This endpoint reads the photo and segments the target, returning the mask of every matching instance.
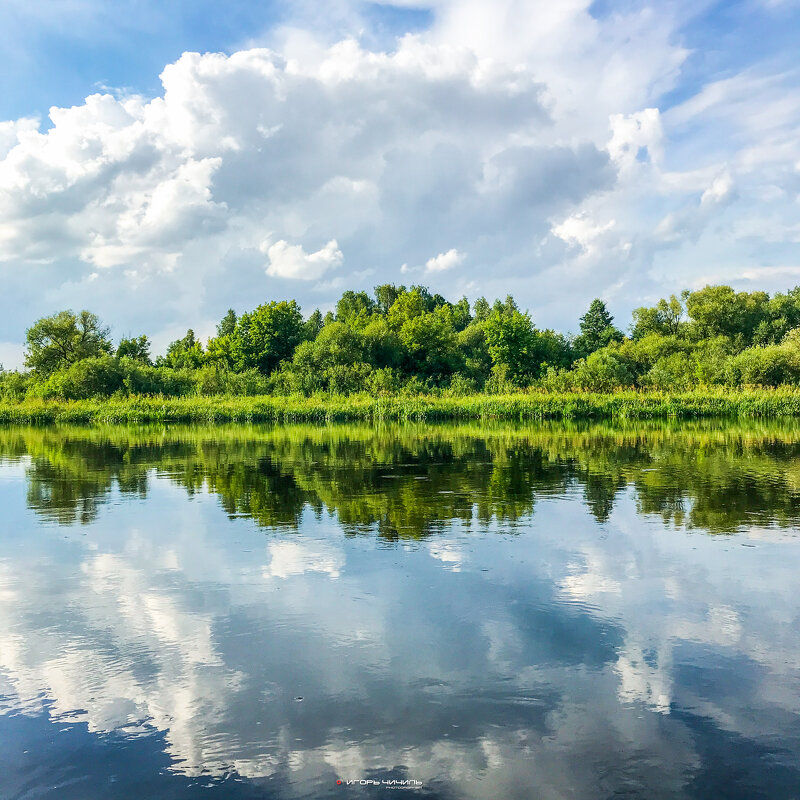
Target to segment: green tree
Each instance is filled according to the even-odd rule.
[[[791,330],[800,327],[800,287],[796,287],[785,293],[778,292],[770,298],[766,305],[766,315],[755,328],[752,342],[757,345],[775,344],[780,343]]]
[[[27,348],[25,355],[25,365],[41,374],[48,374],[77,362],[83,359],[111,353],[113,348],[109,338],[109,329],[102,324],[97,316],[85,310],[76,315],[70,309],[51,316],[39,319],[26,333]]]
[[[679,334],[684,310],[681,300],[673,294],[668,301],[662,297],[654,307],[641,307],[633,310],[633,321],[631,327],[631,335],[633,339],[640,339],[649,334],[655,333],[664,336],[673,336]]]
[[[418,294],[422,301],[425,310],[430,312],[435,310],[440,307],[450,305],[446,299],[441,294],[432,294],[427,287],[419,285],[412,285],[409,292]]]
[[[572,349],[569,341],[564,335],[550,329],[540,330],[534,329],[535,344],[533,352],[534,356],[535,374],[538,378],[548,366],[561,367],[568,367],[572,362]]]
[[[229,309],[217,326],[217,337],[229,336],[233,335],[236,326],[237,318],[236,312],[232,309]]]
[[[184,337],[169,344],[165,357],[157,360],[158,365],[176,369],[196,369],[204,364],[205,356],[202,345],[196,338],[193,330],[189,329]]]
[[[323,368],[332,364],[341,365],[353,364],[363,359],[363,344],[362,337],[355,331],[345,324],[340,322],[334,322],[322,330],[311,345],[317,368]]]
[[[458,333],[457,338],[458,347],[463,356],[465,364],[464,369],[466,376],[473,380],[477,386],[482,386],[489,376],[492,366],[492,359],[488,349],[485,331],[485,323],[475,322]]]
[[[227,313],[218,324],[216,328],[217,335],[208,340],[205,355],[205,361],[218,367],[233,369],[232,340],[236,330],[237,316],[233,309],[228,309]]]
[[[598,298],[592,301],[588,310],[580,320],[580,334],[574,342],[574,349],[579,356],[586,356],[616,341],[621,341],[623,337],[621,332],[613,326],[613,317],[608,311],[604,302]]]
[[[516,302],[511,294],[508,294],[505,299],[503,306],[505,313],[510,316],[519,310]]]
[[[400,295],[406,292],[406,288],[404,285],[398,286],[389,283],[375,286],[374,291],[378,310],[383,314],[386,314],[391,306]]]
[[[503,368],[508,379],[520,386],[530,381],[538,364],[534,365],[536,346],[536,339],[532,322],[528,314],[523,314],[516,310],[507,313],[505,307],[493,311],[485,325],[485,335],[489,353],[495,366]]]
[[[258,306],[254,311],[244,314],[239,318],[232,340],[232,356],[236,369],[241,370],[255,368],[267,376],[283,362],[290,360],[297,345],[303,340],[304,324],[300,309],[295,300],[289,301],[272,302]]]
[[[376,304],[365,291],[356,292],[349,290],[342,295],[336,305],[336,320],[347,324],[353,327],[363,326],[376,309]]]
[[[472,323],[472,316],[470,312],[470,304],[466,297],[462,297],[458,302],[451,307],[452,311],[452,317],[454,329],[459,332],[467,328]]]
[[[410,372],[439,381],[446,379],[460,367],[460,355],[456,346],[455,332],[442,308],[432,312],[425,312],[408,318],[403,324],[399,332],[400,339],[407,352],[407,368]]]
[[[485,297],[479,297],[475,302],[473,306],[474,316],[475,321],[480,322],[487,320],[491,312],[491,306]]]
[[[374,316],[362,331],[364,355],[364,359],[376,369],[391,368],[399,367],[404,361],[405,352],[397,331],[392,328],[384,316]]]
[[[394,329],[399,331],[406,322],[429,311],[426,296],[420,289],[420,287],[414,287],[409,291],[401,293],[389,309],[387,316],[390,326]]]
[[[232,348],[233,335],[225,334],[225,335],[214,337],[209,340],[205,352],[205,360],[209,363],[219,367],[230,369],[234,368],[234,362]]]
[[[721,285],[717,286],[707,286],[700,290],[687,294],[686,309],[692,320],[697,338],[709,338],[717,336],[726,336],[734,340],[740,348],[752,342],[754,334],[760,323],[768,317],[768,304],[769,296],[764,292],[735,292],[730,286]]]
[[[304,339],[307,341],[313,341],[317,337],[324,327],[324,323],[322,315],[319,309],[315,309],[304,324]]]
[[[146,334],[141,336],[121,339],[117,348],[116,355],[119,359],[126,357],[145,364],[151,364],[150,342]]]
[[[579,387],[599,392],[610,392],[617,388],[633,385],[635,377],[630,365],[615,346],[601,349],[591,353],[586,359],[582,359],[575,365],[574,376],[575,384]]]

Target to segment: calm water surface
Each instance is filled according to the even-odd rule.
[[[800,798],[800,426],[696,424],[679,426],[583,427],[556,426],[0,429],[0,797],[68,800],[176,798],[545,798]]]

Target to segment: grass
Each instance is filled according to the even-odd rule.
[[[572,392],[563,393],[523,392],[501,395],[478,394],[460,397],[429,395],[376,397],[369,395],[295,397],[275,396],[218,396],[169,398],[140,396],[72,401],[40,400],[0,403],[0,424],[48,424],[57,423],[90,424],[302,422],[489,420],[518,420],[696,419],[705,417],[750,418],[800,417],[800,388],[730,390],[707,388],[675,393],[630,391],[608,393]]]

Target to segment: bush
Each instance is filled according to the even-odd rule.
[[[398,371],[392,368],[389,367],[373,370],[367,379],[367,391],[374,395],[392,394],[398,392],[401,387],[402,380]]]
[[[178,396],[185,396],[196,392],[195,371],[190,369],[177,369],[149,366],[130,359],[121,359],[120,363],[124,373],[122,390],[127,394]]]
[[[574,373],[566,369],[561,369],[549,365],[539,383],[540,386],[548,391],[555,392],[565,392],[571,390],[574,386]]]
[[[726,371],[726,383],[735,386],[745,385],[776,386],[784,384],[797,384],[800,377],[800,360],[792,348],[782,345],[768,345],[770,346],[748,348],[729,360]]]
[[[21,401],[24,398],[29,386],[31,380],[30,375],[16,371],[7,371],[0,369],[0,399],[17,402]]]
[[[457,373],[452,376],[448,389],[446,391],[447,395],[459,397],[471,395],[476,393],[477,389],[475,381],[471,378],[460,373]]]
[[[123,389],[125,376],[121,362],[113,357],[108,355],[96,357],[86,358],[76,362],[66,368],[53,373],[42,382],[33,385],[32,393],[45,399],[60,398],[71,400],[86,399],[97,396],[109,396]]]
[[[639,381],[642,386],[666,390],[682,388],[686,388],[693,384],[696,364],[687,353],[677,352],[670,355],[659,358],[651,368]]]
[[[371,366],[362,362],[350,364],[335,364],[324,370],[323,375],[327,391],[333,394],[349,394],[364,391],[368,385],[368,380],[372,370]]]
[[[194,391],[200,395],[219,395],[223,394],[232,395],[251,396],[269,393],[270,381],[256,369],[251,369],[238,373],[222,366],[214,366],[210,365],[190,373],[193,383]]]
[[[512,393],[519,390],[520,386],[509,378],[509,371],[506,365],[498,364],[492,367],[489,377],[485,383],[484,390],[487,394],[499,395]]]
[[[582,359],[577,362],[574,369],[574,383],[577,387],[597,392],[609,392],[618,388],[632,386],[635,382],[635,376],[630,364],[617,350],[609,347],[591,353],[586,359]]]
[[[405,395],[414,395],[426,393],[430,390],[425,381],[413,374],[412,376],[405,379],[401,386],[400,392]]]
[[[80,360],[64,369],[52,374],[42,381],[29,383],[28,395],[45,399],[59,398],[69,400],[87,399],[94,397],[106,397],[116,394],[183,396],[197,392],[197,371],[153,367],[131,358],[118,359],[111,356],[102,356]]]

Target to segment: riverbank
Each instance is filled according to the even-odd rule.
[[[496,419],[503,420],[695,419],[706,417],[751,418],[800,417],[800,388],[729,390],[702,389],[678,393],[623,391],[609,394],[581,392],[556,393],[538,392],[493,395],[479,394],[460,397],[431,395],[375,397],[367,394],[344,396],[222,396],[167,398],[142,396],[74,401],[27,401],[0,404],[0,424],[43,424],[62,423],[85,424],[193,423],[262,422],[427,421]]]

